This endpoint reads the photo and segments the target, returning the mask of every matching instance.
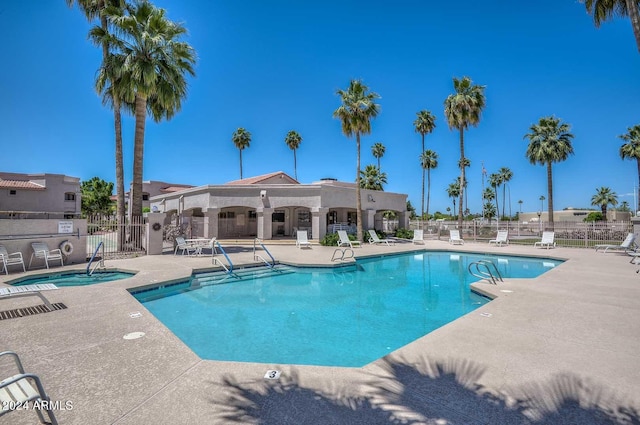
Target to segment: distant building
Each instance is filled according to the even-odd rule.
[[[150,198],[158,195],[170,193],[194,187],[193,185],[169,183],[158,181],[143,181],[142,208],[151,208],[150,202]],[[125,203],[127,212],[129,213],[129,197],[131,192],[129,191],[125,193]],[[117,202],[117,195],[112,195],[111,199],[114,203]]]
[[[591,210],[581,209],[567,208],[560,211],[554,211],[553,216],[555,222],[565,221],[576,222],[581,222],[592,212],[600,212],[600,210]],[[546,211],[540,211],[540,216],[538,216],[538,212],[523,212],[519,214],[519,220],[522,222],[536,222],[539,220],[545,222],[549,221],[548,212]],[[612,209],[607,209],[607,221],[630,221],[632,214],[633,213],[617,211]]]
[[[334,179],[325,179],[309,184],[302,184],[281,171],[234,181],[219,185],[209,185],[190,188],[171,193],[166,193],[151,197],[151,209],[166,213],[167,224],[175,214],[183,223],[196,224],[198,236],[225,238],[243,238],[256,237],[263,239],[294,236],[297,230],[306,230],[313,239],[320,239],[339,228],[354,232],[357,220],[356,205],[356,183],[339,182]],[[363,216],[363,229],[382,229],[383,212],[391,210],[397,213],[400,227],[407,227],[409,214],[406,208],[407,194],[361,189],[361,197]]]
[[[29,174],[0,172],[0,218],[78,218],[81,213],[81,201],[80,178],[57,174]]]

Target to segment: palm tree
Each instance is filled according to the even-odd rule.
[[[530,132],[523,137],[529,140],[529,144],[526,152],[526,156],[532,164],[547,165],[548,209],[549,223],[552,229],[554,221],[553,216],[553,194],[552,163],[566,160],[573,152],[571,141],[575,135],[569,133],[570,127],[567,123],[561,123],[560,119],[551,116],[540,118],[539,123],[535,124],[530,127]]]
[[[71,7],[76,3],[87,19],[90,22],[97,18],[101,19],[99,28],[103,36],[96,40],[90,35],[91,39],[102,47],[102,59],[103,63],[99,73],[99,77],[96,82],[96,89],[99,93],[103,93],[103,104],[107,104],[111,105],[114,115],[115,148],[116,182],[116,215],[122,218],[125,214],[124,185],[123,154],[121,118],[121,101],[119,96],[112,89],[118,86],[117,82],[114,76],[117,72],[108,66],[111,48],[109,40],[109,24],[106,15],[101,13],[107,6],[120,8],[124,8],[125,4],[124,0],[66,0],[68,6]],[[103,82],[99,83],[100,76],[102,76]]]
[[[616,16],[626,17],[630,17],[631,22],[637,45],[638,50],[640,51],[640,2],[637,0],[580,0],[584,3],[588,13],[593,16],[595,26],[599,28],[602,22],[609,20]]]
[[[495,194],[494,190],[490,187],[486,188],[485,188],[483,192],[483,200],[485,200],[489,203],[492,204],[492,202],[495,198]]]
[[[285,138],[285,142],[289,148],[293,150],[294,156],[294,175],[296,180],[298,180],[297,173],[297,166],[296,151],[302,140],[302,138],[296,131],[292,130],[287,133]]]
[[[468,215],[469,214],[468,203],[468,191],[466,191],[468,181],[466,178],[466,169],[465,172],[465,182],[463,186],[464,186],[464,215]],[[471,163],[471,162],[468,158],[464,158],[460,160],[458,160],[458,166],[459,168],[463,166],[466,168],[470,167]]]
[[[506,193],[506,183],[510,181],[513,176],[512,171],[507,167],[503,167],[498,170],[498,174],[500,175],[500,180],[502,185],[503,193],[503,197],[502,216],[504,219],[505,215]],[[511,211],[511,205],[510,208]]]
[[[244,178],[243,177],[242,156],[242,151],[250,146],[251,138],[251,133],[244,129],[245,128],[239,127],[232,135],[232,140],[235,146],[239,149],[240,171],[240,179]]]
[[[430,171],[438,166],[438,157],[437,153],[431,150],[425,150],[420,157],[420,160],[423,171],[423,173],[425,169],[427,172],[427,200],[426,217],[422,217],[422,219],[429,219],[430,193]]]
[[[489,175],[489,185],[493,188],[496,204],[496,214],[499,214],[498,190],[498,188],[502,183],[502,178],[500,174],[498,173],[493,173]]]
[[[638,203],[637,210],[640,210],[640,125],[636,125],[636,126],[628,128],[628,133],[618,136],[622,139],[627,142],[621,146],[619,152],[622,159],[636,160],[639,184],[638,187]]]
[[[545,210],[544,209],[544,202],[546,199],[546,197],[542,195],[539,198],[539,199],[541,202],[541,211]]]
[[[484,86],[474,85],[469,77],[463,77],[461,80],[454,77],[453,82],[455,93],[448,96],[444,103],[445,107],[445,114],[450,129],[458,129],[460,136],[460,161],[464,161],[465,157],[464,152],[464,132],[470,125],[477,126],[480,120],[481,113],[485,106]],[[461,188],[459,197],[458,225],[462,228],[463,212],[463,208],[462,203],[464,188]],[[465,167],[460,167],[460,181],[466,182],[465,175]]]
[[[414,124],[415,132],[421,134],[422,140],[422,148],[421,152],[425,152],[425,142],[424,144],[425,135],[430,133],[434,130],[436,126],[435,122],[436,118],[431,112],[426,110],[422,110],[417,113],[417,117],[413,124]],[[422,171],[422,189],[421,212],[421,217],[424,217],[425,209],[425,170],[423,166]]]
[[[460,186],[460,180],[456,178],[456,181],[450,184],[449,185],[446,190],[449,197],[452,198],[453,204],[453,211],[455,214],[456,206],[456,198],[460,196],[461,191]]]
[[[366,170],[360,171],[360,187],[364,189],[376,190],[383,191],[383,185],[387,183],[387,175],[374,165],[370,164],[365,167]]]
[[[386,148],[385,147],[381,142],[376,142],[372,147],[372,154],[377,160],[378,169],[380,170],[380,158],[384,156]]]
[[[601,208],[603,219],[605,221],[607,221],[607,209],[608,205],[614,206],[618,204],[617,197],[616,193],[611,191],[611,189],[607,187],[601,187],[598,189],[596,189],[596,194],[592,197],[591,201],[591,205],[598,206]]]
[[[133,216],[142,216],[142,184],[145,128],[147,112],[156,120],[171,119],[181,108],[182,99],[186,96],[187,86],[185,74],[194,75],[195,51],[187,42],[178,41],[187,31],[182,25],[169,20],[164,9],[157,8],[145,0],[137,2],[126,8],[108,7],[103,12],[116,29],[111,43],[122,56],[126,65],[121,79],[126,86],[127,96],[124,100],[135,104],[135,124],[133,172],[131,200],[131,211]]]
[[[376,118],[381,107],[374,101],[380,97],[377,93],[368,91],[370,89],[359,80],[351,80],[347,90],[338,90],[337,95],[341,98],[342,105],[335,110],[333,114],[334,118],[340,119],[343,133],[348,137],[355,136],[356,140],[357,159],[356,168],[356,198],[357,220],[357,240],[363,242],[362,221],[362,209],[360,189],[360,139],[361,135],[371,134],[371,119]]]
[[[495,214],[496,216],[496,211],[495,207],[492,202],[489,201],[484,204],[484,215],[490,220],[492,219]]]
[[[519,207],[519,211],[521,214],[522,210],[522,207],[523,201],[521,200],[518,201]]]

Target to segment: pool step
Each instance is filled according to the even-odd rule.
[[[213,284],[226,283],[250,280],[287,274],[294,273],[291,268],[280,266],[273,267],[275,268],[256,267],[237,269],[230,273],[220,271],[204,273],[199,273],[192,278],[192,286],[204,286]]]

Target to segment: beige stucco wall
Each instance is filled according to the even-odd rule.
[[[45,190],[35,190],[16,188],[16,195],[10,195],[10,189],[0,189],[0,211],[55,212],[48,218],[64,218],[64,213],[71,214],[79,214],[81,210],[80,178],[56,174],[34,174],[0,173],[0,178],[7,180],[27,180],[45,186]],[[75,200],[65,202],[65,193],[75,193]]]

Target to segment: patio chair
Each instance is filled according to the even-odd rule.
[[[508,230],[499,230],[497,233],[496,239],[492,240],[489,241],[489,244],[494,243],[498,246],[508,245],[509,244],[508,237]]]
[[[424,231],[420,229],[416,229],[413,234],[413,238],[412,240],[413,244],[425,244],[424,237]]]
[[[636,238],[634,233],[629,233],[625,239],[620,245],[610,244],[603,244],[595,246],[596,252],[600,249],[604,249],[604,254],[609,250],[619,251],[621,250],[625,252],[634,251],[635,243],[635,238]]]
[[[449,243],[452,244],[460,244],[460,245],[464,244],[464,240],[462,239],[461,239],[459,230],[450,230],[450,234]]]
[[[308,239],[308,234],[306,230],[297,230],[296,235],[297,233],[296,242],[296,247],[300,248],[305,247],[311,248],[312,247],[311,243]]]
[[[386,239],[380,239],[377,234],[375,230],[369,228],[368,232],[370,237],[369,242],[371,244],[381,244],[383,243],[390,247],[390,241]]]
[[[32,245],[33,252],[31,256],[30,261],[28,268],[31,269],[31,265],[34,258],[39,258],[44,260],[47,269],[49,269],[49,263],[52,259],[53,261],[60,260],[61,266],[63,266],[63,257],[62,253],[60,249],[56,249],[50,250],[46,244],[42,242],[34,242],[30,245]]]
[[[22,254],[21,252],[16,252],[9,254],[5,247],[2,245],[0,245],[0,262],[2,262],[2,268],[8,276],[8,265],[22,265],[23,272],[26,272],[25,266]]]
[[[542,248],[546,247],[547,249],[552,248],[556,246],[556,244],[554,241],[555,232],[551,231],[545,231],[542,235],[541,241],[536,242],[534,243],[534,247],[538,246]]]
[[[11,351],[0,352],[0,358],[7,356],[13,357],[18,373],[5,379],[0,382],[0,417],[12,412],[26,412],[30,410],[35,410],[41,423],[57,425],[57,421],[52,410],[52,404],[44,389],[40,379],[37,375],[25,372],[21,362],[17,354]],[[29,410],[27,407],[30,401],[38,402],[38,408],[32,406]],[[46,421],[42,411],[46,411],[49,420]]]
[[[361,246],[360,242],[356,240],[352,241],[349,238],[346,231],[344,230],[338,230],[337,232],[339,236],[339,240],[338,245],[340,247],[345,246],[349,246],[350,248],[354,248],[354,246],[361,247]]]
[[[0,300],[5,299],[29,296],[35,296],[39,297],[50,311],[54,311],[54,308],[46,297],[40,291],[59,289],[55,284],[31,284],[33,285],[12,286],[0,288]]]
[[[177,255],[177,251],[180,250],[182,251],[182,255],[194,255],[198,253],[199,247],[191,243],[187,243],[184,237],[179,236],[175,238],[176,243],[176,247],[174,251],[174,255]]]

